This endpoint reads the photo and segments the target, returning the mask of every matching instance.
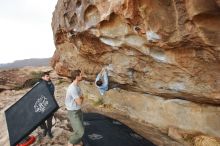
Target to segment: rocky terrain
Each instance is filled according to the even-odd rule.
[[[91,85],[102,68],[107,66],[109,74],[110,84],[112,88],[107,92],[102,101],[106,104],[110,104],[114,108],[123,112],[124,115],[134,118],[152,125],[163,131],[168,135],[179,141],[185,141],[187,136],[202,133],[209,136],[220,138],[220,61],[220,0],[192,0],[188,1],[178,0],[114,0],[110,1],[104,0],[95,0],[91,1],[85,0],[58,0],[53,16],[52,22],[52,26],[56,48],[53,58],[52,65],[58,74],[64,76],[69,76],[71,70],[80,68],[86,74],[88,83],[83,85],[83,87],[88,98],[102,98],[98,93],[94,92],[94,87]]]
[[[84,93],[85,98],[85,102],[83,105],[83,112],[96,112],[113,118],[118,120],[127,125],[139,134],[151,141],[155,144],[159,146],[180,146],[184,145],[188,146],[192,145],[199,146],[218,146],[220,143],[219,139],[216,137],[212,137],[199,132],[196,133],[192,131],[191,132],[178,129],[174,127],[170,127],[168,132],[166,129],[162,129],[144,121],[140,118],[132,117],[133,113],[128,114],[128,112],[133,112],[130,110],[123,110],[116,108],[114,104],[106,103],[110,97],[106,96],[100,96],[94,84],[87,81],[83,81],[80,85]],[[42,131],[39,127],[31,134],[37,136],[37,140],[34,144],[34,146],[45,146],[56,145],[54,146],[66,145],[70,134],[71,129],[67,117],[67,112],[64,105],[64,101],[66,89],[71,81],[66,78],[58,76],[53,70],[51,73],[52,80],[55,85],[55,96],[60,108],[55,114],[56,120],[54,118],[53,123],[56,123],[52,131],[54,135],[54,139],[50,139],[42,136]],[[9,146],[7,127],[5,122],[4,111],[22,97],[31,88],[23,88],[19,90],[5,90],[0,93],[0,122],[1,126],[0,141],[0,145]],[[38,68],[22,68],[14,73],[18,75],[24,71],[28,74],[34,71],[37,72],[52,70],[50,67],[43,67]],[[93,92],[88,95],[88,89],[93,87]],[[91,94],[95,96],[87,96]],[[27,81],[30,78],[27,76]],[[142,106],[141,102],[139,106]],[[91,86],[89,88],[87,86]]]
[[[188,146],[192,145],[199,146],[220,146],[220,141],[220,62],[220,0],[214,0],[140,0],[58,0],[52,19],[52,27],[56,49],[52,61],[52,66],[58,75],[65,77],[69,76],[71,71],[77,69],[81,69],[86,76],[86,80],[81,84],[86,100],[84,106],[84,111],[95,111],[115,118],[125,123],[139,133],[157,145],[175,146],[184,145]],[[65,145],[69,129],[63,104],[64,93],[69,81],[54,76],[54,80],[57,90],[56,97],[61,107],[57,113],[58,121],[57,125],[54,129],[55,139],[51,141],[46,139],[39,140],[36,145]],[[6,107],[21,97],[27,90],[14,91],[10,89],[16,89],[13,82],[18,80],[22,82],[20,88],[25,87],[20,73],[16,78],[10,81],[1,78],[1,91],[1,115]],[[103,96],[101,96],[94,85],[94,80],[102,68],[108,66],[108,72],[110,84],[110,90]],[[4,131],[1,135],[1,142],[7,142]],[[34,134],[41,133],[37,129]],[[1,123],[4,123],[3,118],[1,118]],[[14,88],[9,88],[12,84]]]
[[[44,67],[29,67],[31,66],[22,68],[0,70],[0,92],[6,90],[11,90],[15,89],[16,90],[21,89],[25,87],[29,87],[34,85],[39,79],[40,73],[44,72],[45,71],[49,71],[53,69],[46,66]]]
[[[53,70],[51,73],[52,80],[55,85],[56,91],[55,89],[56,100],[58,101],[60,108],[55,115],[56,119],[54,119],[53,123],[56,123],[53,129],[54,138],[52,139],[42,136],[42,131],[39,127],[31,134],[37,136],[37,141],[33,144],[36,146],[64,145],[67,144],[68,138],[70,134],[71,129],[67,117],[67,112],[64,105],[64,101],[66,89],[70,83],[69,79],[59,77]],[[122,111],[119,111],[111,107],[111,105],[107,105],[102,102],[98,101],[98,98],[89,99],[87,96],[85,102],[83,106],[83,112],[97,112],[102,114],[107,115],[115,119],[117,119],[124,123],[145,137],[148,137],[149,140],[153,141],[158,144],[163,145],[171,145],[169,144],[179,145],[180,143],[173,140],[169,137],[164,134],[157,128],[150,125],[146,123],[137,123],[136,119],[132,119],[124,115]],[[7,128],[4,115],[4,111],[21,98],[24,94],[30,90],[30,88],[22,88],[18,90],[5,90],[0,93],[0,123],[2,126],[2,130],[0,134],[0,144],[5,146],[9,145],[8,137]],[[26,74],[33,72],[33,71],[38,72],[51,70],[51,67],[40,67],[38,68],[22,68],[16,71],[14,75],[18,75],[22,72],[26,71]],[[29,80],[29,76],[26,76],[26,80]],[[86,81],[81,84],[87,84]],[[6,71],[11,71],[10,69]],[[139,125],[137,128],[137,124]]]

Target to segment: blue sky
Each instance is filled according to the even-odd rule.
[[[55,47],[53,41],[53,36],[51,27],[52,15],[53,11],[54,11],[57,0],[0,0],[0,63],[7,63],[16,60],[26,59],[31,58],[40,58],[51,57],[55,51]]]

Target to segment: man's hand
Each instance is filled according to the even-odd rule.
[[[83,96],[79,97],[81,98],[83,104],[84,98]]]
[[[83,96],[80,97],[75,99],[74,101],[75,101],[77,105],[82,105],[84,98]]]
[[[101,75],[103,75],[104,71],[108,70],[107,69],[107,67],[103,67],[101,71]]]

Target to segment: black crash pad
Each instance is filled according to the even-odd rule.
[[[136,133],[131,129],[125,125],[118,121],[96,113],[84,113],[84,118],[85,132],[83,138],[83,140],[84,146],[155,146],[155,145],[141,136]]]
[[[49,91],[45,82],[41,82],[36,85],[20,99],[18,101],[5,111],[6,120],[9,134],[10,146],[14,146],[27,136],[34,130],[54,112],[59,108],[59,107],[55,99],[51,94]]]

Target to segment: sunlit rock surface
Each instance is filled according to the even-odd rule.
[[[104,98],[110,104],[121,110],[126,110],[130,116],[134,116],[144,121],[166,129],[172,126],[188,130],[199,131],[214,136],[220,137],[220,107],[220,13],[220,0],[166,0],[98,0],[59,0],[53,13],[52,26],[56,48],[53,58],[52,65],[60,75],[69,76],[70,71],[79,68],[84,71],[87,76],[87,81],[93,82],[98,72],[105,66],[109,67],[110,84],[121,89],[119,90],[111,89]],[[94,92],[94,88],[88,91],[88,97]]]

